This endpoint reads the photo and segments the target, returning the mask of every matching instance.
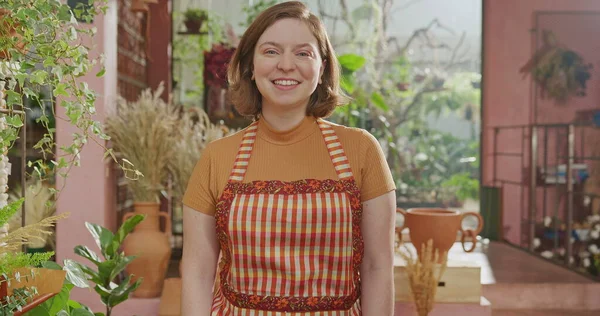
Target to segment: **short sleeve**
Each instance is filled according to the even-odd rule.
[[[214,166],[211,157],[211,147],[210,143],[203,151],[199,160],[195,166],[188,183],[183,199],[183,204],[197,211],[210,215],[214,215],[216,211],[217,192]]]
[[[362,155],[361,160],[361,198],[363,202],[377,197],[396,189],[395,183],[388,165],[383,151],[377,139],[372,135],[366,131],[363,130],[363,136],[361,140],[361,149]]]

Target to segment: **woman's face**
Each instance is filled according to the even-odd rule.
[[[315,90],[323,73],[324,68],[322,58],[319,53],[317,40],[305,23],[297,19],[280,19],[262,33],[255,48],[253,63],[253,77],[262,96],[262,108],[276,111],[298,109],[306,109],[310,96]]]

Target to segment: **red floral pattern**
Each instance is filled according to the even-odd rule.
[[[309,312],[339,310],[349,310],[361,295],[361,287],[359,271],[364,252],[364,245],[360,227],[362,216],[362,204],[360,198],[360,192],[353,178],[340,180],[321,180],[311,179],[288,182],[274,180],[270,181],[256,181],[244,183],[238,182],[229,182],[220,198],[216,208],[216,230],[223,254],[222,260],[223,268],[220,272],[220,287],[227,300],[237,307],[244,308],[283,312]],[[244,194],[284,194],[288,195],[308,193],[323,193],[321,192],[346,193],[350,198],[352,214],[352,224],[353,266],[355,287],[350,295],[341,297],[326,296],[310,297],[260,296],[235,292],[228,282],[228,275],[231,268],[231,259],[230,240],[228,236],[228,224],[230,209],[235,195]]]

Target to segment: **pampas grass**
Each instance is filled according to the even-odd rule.
[[[44,219],[53,216],[56,212],[55,197],[50,186],[38,179],[32,181],[31,185],[27,186],[25,194],[25,211],[26,225],[28,225],[40,222]],[[52,239],[53,231],[52,227],[46,227],[43,234],[39,234],[40,238],[32,240],[27,246],[31,248],[42,248],[48,244],[54,249],[54,244]],[[22,220],[21,212],[17,212],[9,221],[10,233],[22,226]],[[9,195],[9,201],[16,201],[22,198],[21,190],[20,186],[16,186]]]
[[[131,163],[140,174],[126,174],[135,202],[158,202],[160,192],[167,178],[169,163],[177,154],[174,144],[179,122],[176,107],[163,101],[160,97],[164,89],[162,82],[154,93],[149,89],[143,91],[137,101],[129,102],[120,97],[117,104],[117,113],[106,118],[106,132],[111,138],[114,150],[127,163]]]
[[[173,177],[173,189],[175,196],[182,197],[185,192],[189,178],[205,147],[211,142],[236,131],[237,130],[229,130],[225,125],[216,125],[211,123],[207,114],[202,109],[195,107],[183,109],[178,130],[179,133],[174,144],[174,148],[177,154],[169,163],[169,169]]]
[[[406,261],[406,272],[408,276],[412,294],[417,312],[418,316],[425,316],[430,313],[434,306],[438,284],[446,268],[447,262],[447,253],[443,254],[441,264],[436,264],[440,258],[438,250],[433,251],[433,241],[431,238],[427,243],[422,245],[420,257],[415,255],[405,246],[407,252],[401,251],[400,256]],[[439,265],[439,271],[437,277],[435,273]]]

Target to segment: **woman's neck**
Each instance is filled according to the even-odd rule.
[[[306,115],[306,111],[304,108],[291,110],[287,109],[283,111],[268,110],[263,108],[261,116],[274,130],[279,131],[285,131],[290,130],[297,126],[305,119]]]

